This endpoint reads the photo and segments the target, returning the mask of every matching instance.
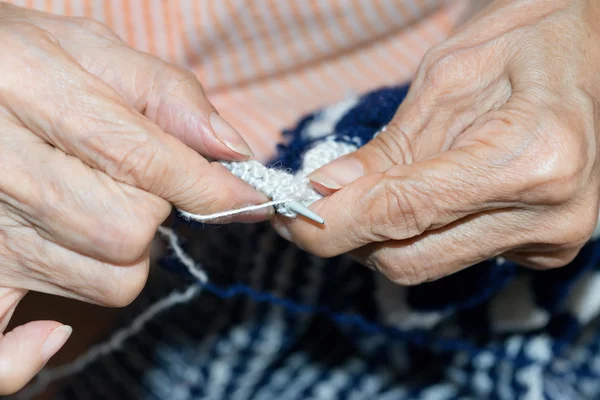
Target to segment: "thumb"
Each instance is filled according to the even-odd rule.
[[[313,172],[308,177],[313,183],[316,189],[322,193],[328,195],[363,176],[374,173],[383,172],[395,165],[411,164],[414,160],[411,145],[413,135],[409,135],[396,124],[397,116],[389,125],[385,127],[368,143],[359,149],[328,164]]]
[[[499,167],[490,162],[503,156],[503,151],[492,144],[475,143],[470,145],[440,153],[436,157],[390,168],[383,173],[368,174],[343,188],[311,205],[311,210],[322,216],[328,223],[323,226],[299,223],[293,220],[278,220],[287,230],[277,226],[279,232],[306,250],[319,256],[330,257],[354,250],[370,243],[392,241],[402,242],[420,235],[426,231],[438,229],[474,213],[491,209],[500,203],[511,204],[513,190],[520,182],[512,183],[507,177],[510,173],[509,165]],[[499,131],[497,135],[501,141],[503,136]]]
[[[0,338],[0,395],[6,395],[14,393],[24,387],[62,346],[66,343],[72,331],[72,327],[53,321],[35,321],[15,328]]]
[[[35,321],[15,328],[11,331],[0,335],[0,395],[7,395],[12,394],[24,387],[48,361],[65,343],[72,332],[72,328],[54,321]],[[0,288],[0,322],[2,329],[6,327],[14,310],[27,291],[23,290]]]

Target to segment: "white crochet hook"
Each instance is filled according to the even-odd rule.
[[[298,214],[303,216],[320,224],[324,224],[325,223],[324,219],[297,201],[290,201],[286,203],[286,207]]]

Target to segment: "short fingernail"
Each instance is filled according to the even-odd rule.
[[[254,154],[248,145],[239,133],[226,121],[217,113],[213,112],[210,117],[210,123],[214,133],[221,142],[234,152],[251,158]]]
[[[330,189],[339,189],[344,186],[363,176],[364,176],[364,169],[361,163],[353,157],[346,157],[331,163],[307,176],[310,180]]]
[[[293,241],[292,236],[288,228],[284,224],[277,220],[273,220],[273,226],[277,233],[282,237],[288,241],[292,242]]]
[[[60,350],[66,342],[70,336],[72,332],[72,328],[67,325],[62,325],[51,332],[47,337],[42,347],[41,352],[42,357],[46,362]]]

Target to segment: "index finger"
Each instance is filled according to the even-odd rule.
[[[167,134],[156,124],[135,110],[113,89],[98,78],[85,71],[64,52],[60,53],[53,44],[41,43],[39,52],[29,53],[19,62],[25,62],[38,68],[15,65],[7,71],[19,71],[12,81],[22,83],[8,86],[2,99],[10,99],[4,106],[18,118],[24,126],[67,154],[76,157],[89,166],[106,174],[116,181],[128,184],[165,199],[177,207],[196,214],[209,214],[267,201],[266,197],[230,173],[221,164],[209,162],[173,136]],[[261,214],[255,214],[257,219],[267,218],[268,210],[264,210]]]

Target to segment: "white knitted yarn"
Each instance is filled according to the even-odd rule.
[[[314,190],[306,176],[318,168],[344,155],[356,150],[356,146],[345,143],[328,140],[320,143],[305,153],[301,169],[294,175],[286,171],[266,167],[257,161],[233,162],[223,162],[222,164],[236,176],[248,183],[274,201],[284,201],[274,206],[278,213],[291,218],[295,218],[297,214],[288,208],[285,201],[297,201],[304,205],[308,206],[322,197],[319,193]]]
[[[326,164],[351,152],[355,151],[359,147],[355,145],[343,142],[338,142],[331,140],[327,140],[318,144],[304,153],[302,167],[295,176],[305,177]]]

